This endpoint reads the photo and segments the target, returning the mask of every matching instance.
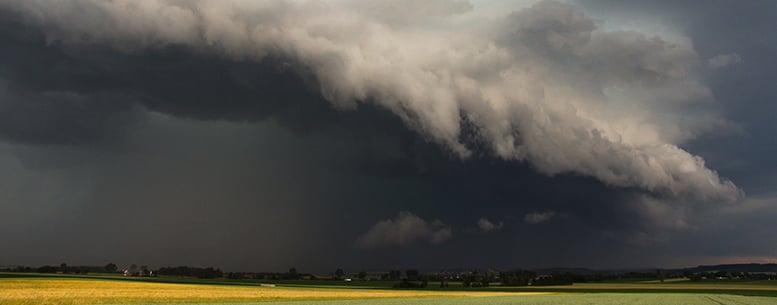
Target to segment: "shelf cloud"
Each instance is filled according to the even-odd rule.
[[[228,269],[329,269],[336,261],[342,268],[451,268],[468,261],[508,268],[568,264],[588,267],[693,263],[691,257],[768,256],[762,244],[773,240],[775,158],[774,87],[777,39],[763,31],[777,27],[773,1],[712,1],[701,12],[696,1],[527,0],[523,1],[193,0],[0,0],[0,186],[0,207],[14,218],[0,224],[0,240],[10,248],[42,253],[35,257],[12,251],[3,253],[0,260],[24,264],[99,263],[110,257],[136,264],[216,265]],[[119,219],[133,219],[137,226],[110,226]],[[117,245],[95,250],[92,243]],[[576,251],[556,251],[558,244]],[[140,254],[132,249],[156,249]]]
[[[475,27],[462,16],[472,9],[463,1],[432,1],[421,4],[408,16],[391,1],[366,4],[360,1],[177,1],[173,0],[125,1],[1,1],[0,7],[23,15],[24,22],[43,29],[48,43],[72,46],[106,46],[129,54],[173,46],[213,54],[237,61],[278,60],[314,78],[314,87],[335,109],[350,110],[367,103],[391,111],[413,130],[448,149],[459,158],[485,153],[501,159],[525,162],[546,175],[572,173],[596,178],[610,186],[641,189],[661,195],[694,199],[733,202],[743,197],[743,191],[708,167],[703,159],[677,146],[701,134],[730,126],[714,113],[702,113],[693,105],[710,101],[711,93],[691,72],[700,61],[691,43],[683,37],[671,39],[630,31],[610,31],[602,29],[574,5],[547,0]]]

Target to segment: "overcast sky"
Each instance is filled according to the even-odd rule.
[[[777,81],[777,4],[773,1],[490,1],[436,0],[432,1],[66,0],[0,0],[0,265],[87,264],[217,266],[225,270],[325,272],[392,269],[587,267],[594,268],[668,267],[735,262],[777,262],[777,126],[775,122]]]

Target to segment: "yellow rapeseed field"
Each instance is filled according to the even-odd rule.
[[[176,284],[94,279],[32,278],[0,280],[0,305],[31,305],[35,304],[58,305],[81,304],[128,304],[151,303],[215,303],[302,300],[352,299],[395,298],[457,297],[469,297],[515,295],[520,293],[492,292],[452,292],[396,290],[335,288],[277,287],[212,285],[192,284]],[[519,294],[541,294],[528,292]]]

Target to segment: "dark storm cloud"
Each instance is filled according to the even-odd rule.
[[[429,1],[409,15],[387,2],[340,1],[324,7],[288,2],[237,2],[232,7],[220,1],[61,1],[0,1],[0,138],[0,165],[9,170],[1,176],[3,209],[21,217],[1,224],[2,237],[2,241],[42,253],[54,243],[61,252],[29,261],[37,265],[60,259],[99,262],[117,257],[127,263],[219,265],[230,269],[281,270],[293,266],[326,271],[334,262],[353,268],[481,266],[485,261],[503,268],[558,265],[643,266],[665,262],[648,250],[665,251],[702,224],[698,215],[714,215],[721,203],[739,200],[742,192],[724,177],[733,172],[709,150],[717,132],[731,134],[732,124],[717,112],[736,94],[718,89],[758,57],[739,48],[699,49],[695,36],[667,37],[634,31],[610,30],[578,6],[550,1],[483,19],[469,15],[471,7],[462,1]],[[709,163],[694,155],[698,149],[714,159]],[[94,243],[115,245],[105,250],[94,249]],[[24,261],[23,254],[8,257]]]
[[[126,124],[133,124],[137,117],[137,112],[125,96],[106,94],[95,94],[85,96],[70,92],[55,92],[33,93],[14,95],[0,85],[0,136],[7,141],[31,144],[81,144],[108,141],[122,132]]]
[[[81,144],[106,140],[122,129],[122,125],[129,124],[136,119],[131,97],[104,91],[79,92],[72,86],[65,85],[59,88],[52,86],[40,86],[42,82],[53,83],[57,80],[48,81],[44,80],[59,71],[61,75],[60,82],[74,81],[73,84],[82,84],[84,80],[72,80],[72,76],[81,74],[82,67],[74,65],[72,70],[62,73],[62,69],[67,69],[56,58],[62,59],[56,49],[45,47],[42,34],[32,28],[19,25],[17,17],[6,12],[0,12],[0,67],[0,137],[13,142],[41,144]]]
[[[690,121],[678,120],[674,117],[700,113],[682,105],[710,99],[707,89],[689,72],[697,61],[693,47],[685,41],[671,41],[634,32],[612,32],[597,28],[593,21],[572,5],[546,0],[510,15],[485,29],[477,28],[461,33],[469,24],[451,23],[449,27],[432,27],[424,22],[401,28],[371,17],[364,7],[348,1],[327,5],[303,2],[236,2],[229,6],[219,2],[144,1],[141,5],[123,1],[46,2],[32,1],[23,2],[2,2],[7,11],[22,14],[24,21],[43,29],[47,42],[77,47],[97,46],[132,53],[183,48],[217,53],[226,60],[261,62],[267,58],[286,60],[293,66],[309,72],[319,93],[336,108],[351,109],[366,103],[391,111],[402,119],[408,127],[464,158],[472,154],[461,133],[466,129],[495,156],[507,160],[526,161],[545,174],[576,173],[591,176],[613,186],[642,188],[648,191],[705,200],[735,201],[742,195],[735,185],[705,166],[704,162],[676,145],[725,122],[709,112]],[[227,109],[250,110],[266,103],[247,103],[237,98],[225,100],[190,88],[214,87],[216,92],[229,92],[239,88],[212,81],[226,77],[204,68],[205,74],[190,73],[203,83],[179,82],[175,74],[160,79],[153,76],[169,71],[164,52],[161,57],[151,57],[146,63],[157,64],[131,75],[151,80],[151,84],[141,84],[144,91],[188,93],[173,97],[162,94],[160,101],[150,97],[149,108],[177,114],[198,113],[216,100]],[[422,12],[429,16],[455,16],[462,13],[460,1],[442,1],[424,4]],[[227,115],[214,110],[212,116],[230,119]],[[606,107],[611,103],[624,104],[628,107]],[[168,103],[183,98],[186,104]],[[262,77],[248,81],[262,83]]]
[[[698,257],[714,262],[716,257],[739,261],[758,260],[777,256],[777,250],[768,246],[770,238],[764,233],[775,229],[768,219],[775,213],[777,202],[774,191],[777,168],[777,144],[772,140],[777,129],[774,121],[776,88],[772,85],[777,76],[777,62],[772,54],[777,53],[777,36],[767,34],[777,27],[777,5],[772,1],[707,1],[701,4],[696,1],[574,1],[586,10],[605,20],[620,19],[619,25],[634,28],[648,28],[658,20],[664,26],[663,30],[670,28],[690,36],[700,57],[706,61],[708,70],[705,79],[716,99],[715,107],[720,108],[732,122],[740,127],[742,133],[711,137],[702,137],[685,145],[690,149],[700,154],[723,175],[734,179],[752,198],[737,206],[718,209],[694,209],[685,211],[688,228],[677,233],[680,237],[668,238],[667,245],[674,245],[673,253],[693,253]]]
[[[306,73],[297,71],[287,63],[270,59],[258,62],[238,61],[216,57],[210,54],[172,47],[140,53],[124,53],[97,46],[69,46],[56,43],[48,44],[41,30],[20,24],[19,18],[5,18],[1,34],[3,47],[0,56],[4,106],[14,111],[14,121],[45,122],[54,129],[80,123],[83,129],[49,130],[54,143],[56,137],[86,137],[82,133],[103,132],[102,127],[112,120],[110,116],[118,116],[136,106],[181,117],[208,120],[259,121],[272,117],[284,126],[302,132],[323,124],[334,116],[334,112],[303,78]],[[25,129],[8,119],[8,127],[2,130],[18,141],[46,141],[35,130],[28,130],[30,140],[15,129]],[[58,122],[42,117],[33,117],[37,114],[62,117]]]

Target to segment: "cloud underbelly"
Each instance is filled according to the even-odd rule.
[[[257,61],[268,57],[277,58],[312,75],[322,96],[338,109],[356,109],[360,103],[373,103],[396,114],[413,130],[446,147],[462,158],[481,153],[529,164],[547,175],[570,173],[589,176],[616,187],[631,187],[671,196],[731,202],[739,199],[743,193],[732,183],[705,166],[704,160],[677,146],[702,133],[729,126],[712,111],[700,111],[696,104],[713,102],[712,94],[692,73],[699,60],[688,39],[668,39],[636,32],[604,31],[572,5],[547,0],[508,15],[483,18],[468,17],[469,6],[459,1],[431,1],[408,16],[401,11],[380,11],[356,1],[190,1],[160,0],[136,1],[16,1],[0,0],[0,7],[23,14],[28,22],[44,29],[50,43],[111,46],[122,52],[141,52],[173,45],[200,50],[240,61]],[[404,14],[401,19],[385,14]]]

